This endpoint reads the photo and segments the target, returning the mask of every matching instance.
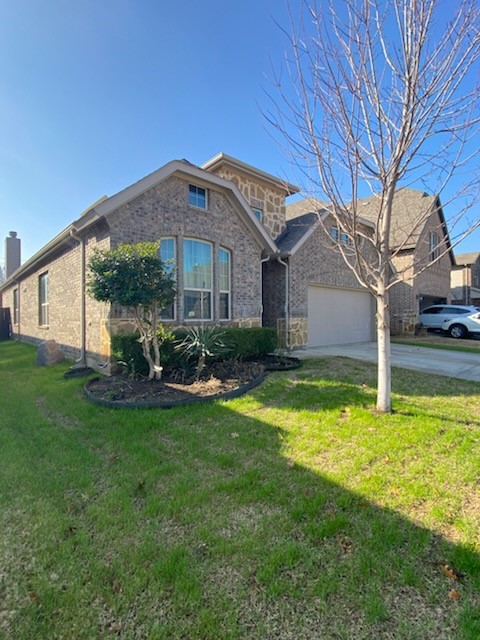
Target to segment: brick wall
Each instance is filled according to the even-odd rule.
[[[5,307],[10,306],[13,320],[13,291],[17,288],[19,299],[19,322],[13,326],[13,338],[33,344],[38,344],[44,340],[55,339],[68,358],[78,358],[80,354],[81,340],[81,252],[79,243],[73,239],[50,258],[42,262],[20,280],[18,284],[12,286],[4,292],[3,303]],[[100,352],[98,336],[96,332],[97,318],[107,313],[106,305],[93,301],[87,297],[88,322],[87,327],[87,347],[91,357],[97,360]],[[49,296],[48,294],[49,317],[48,326],[39,326],[39,276],[48,272]],[[90,232],[88,252],[98,244],[94,232]]]
[[[176,322],[181,324],[184,320],[182,271],[183,255],[183,238],[193,238],[210,242],[213,246],[214,322],[219,322],[218,286],[214,286],[218,279],[218,250],[221,246],[231,252],[231,268],[232,324],[250,325],[259,324],[261,316],[261,248],[245,225],[240,212],[224,192],[208,188],[208,206],[206,210],[188,205],[188,180],[173,176],[118,209],[110,218],[112,246],[122,243],[133,243],[158,240],[162,237],[174,237],[176,241],[177,261],[181,276],[177,279]]]

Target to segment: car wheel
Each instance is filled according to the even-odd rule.
[[[465,326],[460,324],[455,324],[451,326],[449,330],[451,337],[458,339],[464,338],[467,334],[468,332]]]

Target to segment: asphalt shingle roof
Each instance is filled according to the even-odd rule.
[[[473,252],[469,253],[461,254],[455,256],[455,260],[457,265],[469,265],[473,264],[478,260],[480,256],[480,252]]]
[[[307,233],[318,224],[319,220],[317,213],[313,212],[309,212],[287,221],[285,231],[276,239],[276,243],[281,252],[290,252],[305,235]]]

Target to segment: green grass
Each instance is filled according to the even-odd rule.
[[[428,338],[424,341],[418,341],[399,338],[392,338],[392,343],[403,344],[411,346],[431,348],[443,350],[456,351],[480,354],[480,341],[474,346],[466,346],[463,344],[443,344],[436,342],[428,342]]]
[[[480,479],[480,385],[397,369],[393,370],[394,414],[375,414],[375,370],[371,365],[336,357],[306,362],[301,370],[271,375],[256,391],[233,401],[166,410],[112,410],[88,403],[82,393],[83,380],[63,380],[64,366],[35,368],[33,348],[15,343],[0,343],[0,638],[35,639],[147,638],[152,639],[429,639],[480,638]],[[464,574],[456,581],[445,573],[445,564]]]

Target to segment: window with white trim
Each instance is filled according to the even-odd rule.
[[[175,277],[176,248],[175,239],[172,237],[160,238],[160,244],[159,253],[161,261],[163,262],[167,271]],[[175,310],[176,306],[174,301],[166,308],[162,309],[160,315],[163,320],[175,320]]]
[[[13,324],[17,326],[19,319],[19,292],[18,288],[13,290]]]
[[[339,237],[339,233],[338,228],[334,227],[332,227],[330,231],[331,238],[336,242],[338,242]]]
[[[219,250],[219,320],[229,320],[231,316],[231,255],[228,250],[221,248]]]
[[[207,242],[191,239],[185,239],[183,245],[183,273],[184,295],[184,320],[212,320],[212,245]]]
[[[263,215],[263,213],[261,209],[259,208],[252,207],[252,211],[256,217],[259,221],[262,221]]]
[[[207,209],[207,193],[206,189],[189,183],[188,200],[189,205],[193,206],[198,208]]]
[[[39,276],[39,326],[49,326],[49,276],[48,272]]]

